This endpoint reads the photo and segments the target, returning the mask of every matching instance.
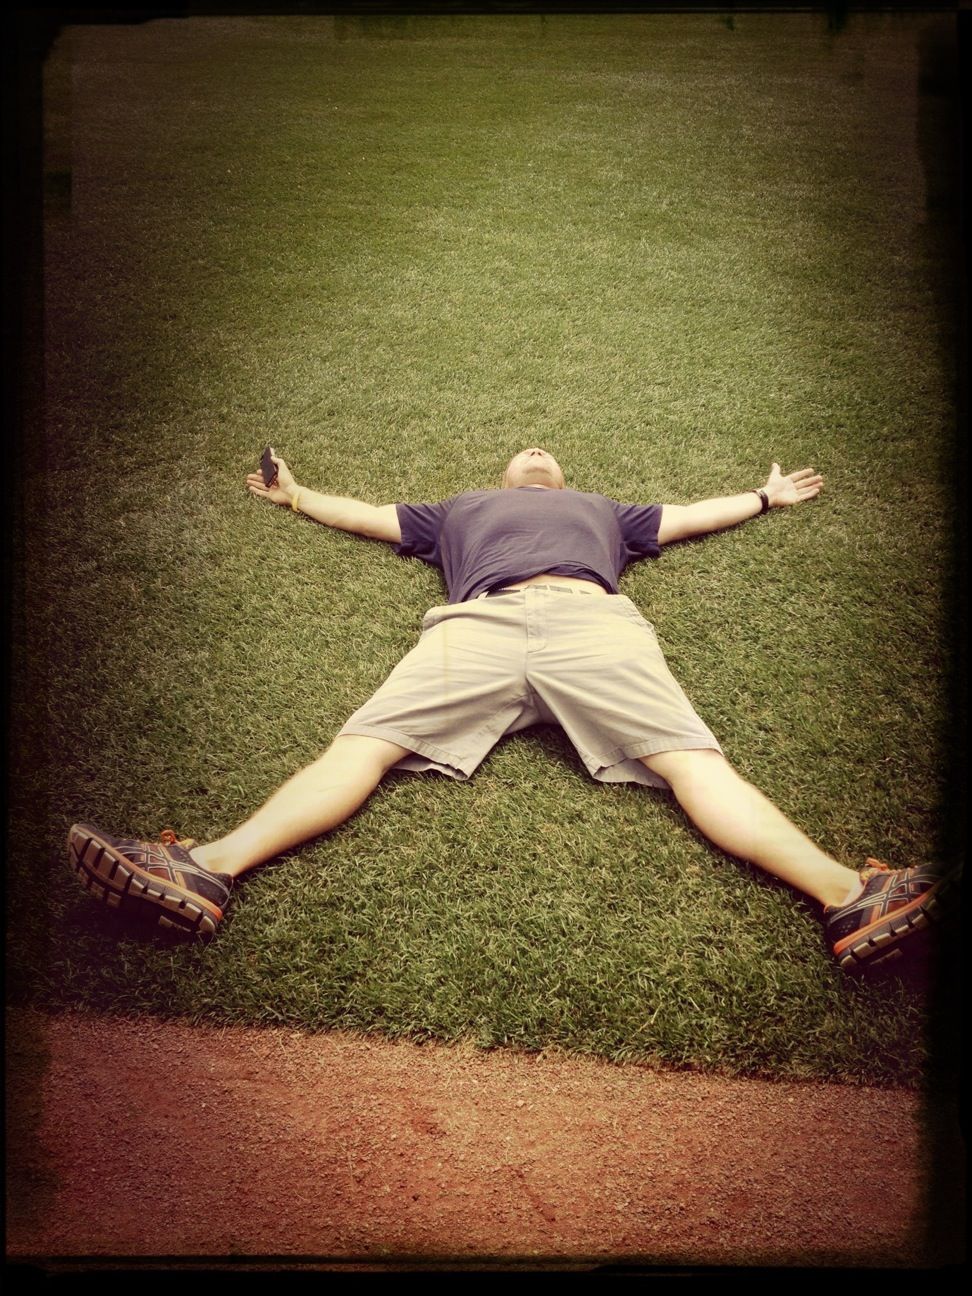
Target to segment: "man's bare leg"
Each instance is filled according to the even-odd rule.
[[[725,851],[753,863],[825,905],[842,905],[862,888],[861,875],[825,854],[756,788],[741,777],[718,751],[704,749],[666,752],[640,758],[645,766],[667,780],[683,810],[704,835]]]
[[[325,754],[284,783],[253,816],[225,837],[192,850],[192,857],[206,869],[235,877],[292,847],[337,827],[360,807],[391,767],[409,753],[407,749],[371,736],[347,735],[336,738]]]

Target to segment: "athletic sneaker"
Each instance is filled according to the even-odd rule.
[[[868,859],[861,876],[865,883],[863,892],[854,900],[844,906],[829,906],[824,909],[826,930],[834,954],[843,970],[849,972],[858,971],[901,953],[899,943],[940,916],[942,890],[949,879],[929,865],[893,871],[878,860]]]
[[[115,838],[90,825],[76,824],[70,830],[68,844],[70,864],[88,893],[127,916],[147,919],[160,927],[202,936],[212,935],[223,916],[234,880],[230,876],[206,871],[191,858],[190,849],[196,844],[191,838],[179,841],[170,829],[161,834],[160,842]]]

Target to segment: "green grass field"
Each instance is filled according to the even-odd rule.
[[[242,482],[269,439],[306,485],[379,503],[426,500],[497,483],[508,456],[529,443],[549,447],[577,487],[628,501],[684,503],[761,484],[772,460],[825,473],[822,498],[630,568],[621,587],[655,624],[672,668],[736,766],[828,850],[858,867],[869,853],[901,865],[937,859],[947,848],[950,551],[955,412],[948,87],[939,67],[955,36],[948,15],[855,15],[836,33],[820,14],[635,16],[196,19],[64,30],[46,64],[46,428],[28,452],[15,674],[9,947],[16,994],[47,1005],[451,1039],[751,1074],[917,1084],[927,1064],[929,1009],[925,971],[852,985],[830,963],[813,904],[705,845],[667,794],[592,784],[561,734],[541,729],[503,742],[470,783],[394,775],[350,824],[249,876],[219,937],[205,949],[138,941],[83,895],[67,871],[63,838],[76,818],[152,838],[166,825],[203,840],[226,832],[323,746],[413,642],[425,608],[444,599],[436,572],[248,497]]]

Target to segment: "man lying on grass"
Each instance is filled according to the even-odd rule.
[[[628,562],[658,555],[664,545],[735,525],[760,514],[815,498],[823,480],[809,468],[783,475],[775,463],[763,488],[689,505],[628,505],[567,488],[560,466],[548,452],[534,446],[513,457],[498,490],[473,490],[435,504],[374,506],[357,500],[328,496],[298,485],[284,461],[274,456],[278,477],[268,488],[259,472],[246,478],[250,492],[322,523],[396,545],[396,551],[442,568],[450,602],[427,612],[420,640],[368,702],[353,714],[323,755],[284,784],[252,817],[220,840],[201,845],[166,832],[160,844],[114,837],[90,825],[74,825],[69,836],[70,863],[89,892],[123,914],[148,916],[160,926],[206,935],[216,931],[237,876],[343,822],[362,804],[390,769],[436,770],[460,780],[469,777],[501,736],[537,723],[561,724],[594,779],[670,788],[688,817],[717,847],[759,866],[821,903],[829,943],[842,968],[855,970],[900,952],[900,943],[925,923],[940,901],[942,878],[929,865],[893,871],[871,859],[861,873],[828,856],[732,768],[666,665],[652,629],[617,585]]]

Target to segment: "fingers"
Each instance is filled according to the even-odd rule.
[[[785,504],[794,504],[816,498],[822,489],[824,478],[811,467],[796,470],[784,476],[781,472],[778,464],[773,463],[768,485],[774,486],[778,493],[778,502]]]
[[[818,494],[823,484],[823,477],[810,467],[788,474],[788,478],[797,489],[800,498],[810,498]]]

